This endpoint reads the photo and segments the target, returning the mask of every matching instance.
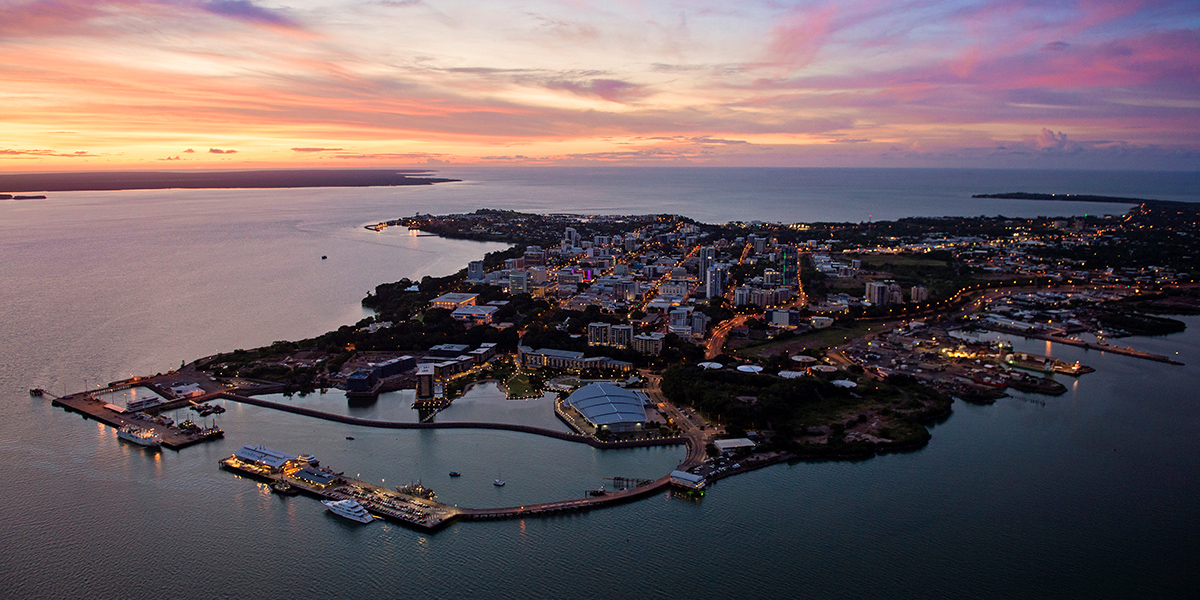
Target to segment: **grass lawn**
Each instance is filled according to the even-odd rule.
[[[535,392],[533,383],[528,375],[524,373],[515,373],[505,384],[507,391],[507,396],[512,397],[520,397],[527,396]]]
[[[759,346],[745,348],[740,351],[748,356],[769,356],[808,348],[821,347],[834,347],[839,346],[864,335],[878,331],[887,326],[883,323],[877,322],[860,322],[848,328],[844,328],[836,326],[807,332],[795,337],[786,340],[769,342]]]

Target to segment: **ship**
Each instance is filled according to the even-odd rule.
[[[159,448],[162,440],[160,434],[152,429],[140,427],[131,424],[122,426],[118,430],[118,437],[125,440],[142,446],[154,448]]]
[[[395,488],[397,492],[408,495],[423,498],[429,500],[433,500],[436,496],[433,490],[422,485],[423,484],[419,481],[403,486],[398,486]]]
[[[330,512],[347,519],[362,523],[369,523],[373,521],[374,517],[366,511],[362,505],[355,501],[350,499],[337,501],[327,500],[321,501]]]

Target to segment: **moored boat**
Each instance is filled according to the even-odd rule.
[[[143,446],[153,448],[159,448],[161,444],[161,435],[153,429],[140,427],[131,424],[122,426],[118,430],[118,438]]]
[[[327,500],[320,501],[331,512],[347,519],[362,523],[370,523],[375,519],[362,505],[355,501],[350,499],[337,501]]]
[[[300,490],[286,481],[275,481],[270,486],[272,492],[284,495],[292,496],[299,494]]]

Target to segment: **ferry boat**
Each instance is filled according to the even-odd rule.
[[[125,440],[142,446],[154,448],[159,448],[161,444],[161,435],[152,429],[139,427],[135,425],[130,424],[122,426],[118,430],[118,437]]]
[[[350,499],[337,501],[327,500],[320,501],[326,506],[328,510],[339,516],[361,523],[369,523],[373,521],[374,517],[366,511],[362,505],[355,501]]]

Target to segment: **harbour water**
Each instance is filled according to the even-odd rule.
[[[1040,203],[976,206],[959,193],[1029,190],[1185,199],[1198,188],[1196,175],[984,172],[814,172],[766,175],[760,170],[685,175],[677,171],[465,171],[444,173],[466,182],[430,188],[166,191],[53,194],[47,201],[0,202],[0,462],[5,466],[0,502],[0,598],[246,598],[399,596],[528,598],[673,597],[1194,597],[1200,585],[1195,566],[1200,521],[1200,411],[1193,385],[1200,376],[1200,318],[1187,316],[1184,334],[1126,340],[1129,345],[1182,360],[1182,368],[1018,339],[1015,348],[1093,365],[1098,372],[1063,381],[1071,392],[1055,399],[1015,393],[987,407],[958,403],[924,450],[863,461],[780,465],[722,481],[698,502],[664,495],[601,511],[542,519],[459,524],[431,535],[384,523],[355,528],[307,497],[280,498],[259,484],[216,468],[239,445],[256,443],[319,456],[326,465],[390,486],[420,479],[448,503],[485,508],[575,497],[613,477],[660,476],[683,457],[679,448],[602,451],[566,442],[504,431],[374,431],[231,403],[218,420],[227,437],[181,451],[152,453],[119,441],[114,430],[27,396],[29,386],[71,391],[135,374],[158,372],[218,351],[313,335],[361,319],[360,297],[377,283],[452,271],[499,245],[441,240],[392,228],[376,234],[361,225],[415,213],[469,210],[483,206],[552,212],[680,212],[708,222],[735,219],[807,221],[898,217],[895,213],[1035,215],[1125,211],[1125,206]],[[445,417],[511,419],[555,426],[536,401],[510,403],[482,385]],[[376,418],[412,418],[402,392],[363,409],[349,408],[334,393],[292,400]]]

